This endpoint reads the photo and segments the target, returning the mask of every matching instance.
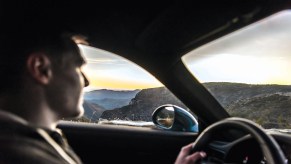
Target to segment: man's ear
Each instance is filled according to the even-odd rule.
[[[42,84],[48,84],[52,77],[51,62],[50,58],[46,55],[43,53],[33,53],[29,55],[29,56],[26,63],[27,69],[31,76],[38,82]]]

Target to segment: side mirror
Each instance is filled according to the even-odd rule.
[[[163,105],[159,107],[153,112],[152,117],[153,123],[158,127],[167,130],[179,131],[190,132],[198,132],[198,122],[192,114],[186,110],[180,107],[170,104],[166,104],[168,105]]]

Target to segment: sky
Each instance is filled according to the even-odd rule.
[[[96,89],[103,89],[124,90],[129,90],[149,88],[153,88],[163,86],[157,79],[142,68],[134,63],[124,58],[106,51],[91,47],[87,46],[79,45],[81,49],[82,53],[86,60],[87,64],[82,68],[88,79],[89,79],[90,83],[89,87],[85,88],[85,91],[88,91]]]
[[[190,52],[183,57],[182,60],[186,66],[200,82],[233,82],[253,84],[282,84],[291,85],[291,11],[289,10],[274,15],[224,37],[216,40],[210,43],[200,47]],[[128,90],[150,88],[159,87],[163,85],[154,77],[137,65],[124,58],[106,51],[87,46],[79,45],[88,64],[83,69],[89,80],[91,85],[84,90],[101,89]]]
[[[185,55],[182,59],[189,69],[200,82],[233,82],[253,84],[278,84],[291,85],[291,10],[282,12],[276,14],[247,27],[237,31],[229,35],[214,41],[195,50]]]

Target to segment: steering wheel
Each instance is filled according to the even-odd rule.
[[[251,135],[259,144],[262,151],[268,163],[275,164],[285,164],[288,162],[283,152],[278,144],[272,136],[264,132],[264,130],[259,126],[255,123],[249,120],[243,118],[239,118],[233,117],[232,118],[228,118],[215,123],[206,128],[200,135],[193,144],[192,149],[194,151],[200,151],[204,149],[212,140],[212,136],[216,133],[220,131],[225,130],[230,128],[238,130],[246,133]]]

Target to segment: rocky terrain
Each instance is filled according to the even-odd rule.
[[[225,109],[233,116],[242,117],[250,119],[258,123],[266,128],[291,128],[291,110],[291,86],[287,85],[254,85],[235,83],[205,83],[206,88],[214,95]]]
[[[251,119],[266,128],[291,128],[291,104],[291,86],[287,85],[254,85],[237,83],[215,82],[210,83],[204,83],[204,85],[211,93],[232,116],[242,117]],[[86,101],[84,102],[85,114],[86,119],[93,121],[97,121],[99,118],[109,120],[116,120],[151,121],[151,114],[158,106],[166,104],[173,104],[186,109],[186,108],[173,94],[163,87],[155,88],[131,91],[131,93],[123,92],[113,92],[109,90],[103,90],[100,92],[92,92],[85,95]],[[125,97],[127,100],[122,103]]]
[[[183,103],[182,103],[170,92],[166,88],[162,87],[158,88],[153,88],[141,90],[139,93],[137,93],[136,97],[132,99],[128,105],[117,109],[104,111],[102,115],[101,116],[102,119],[106,119],[110,120],[115,119],[130,120],[134,120],[151,121],[151,116],[153,111],[158,107],[165,104],[173,104],[181,107],[186,108]]]

